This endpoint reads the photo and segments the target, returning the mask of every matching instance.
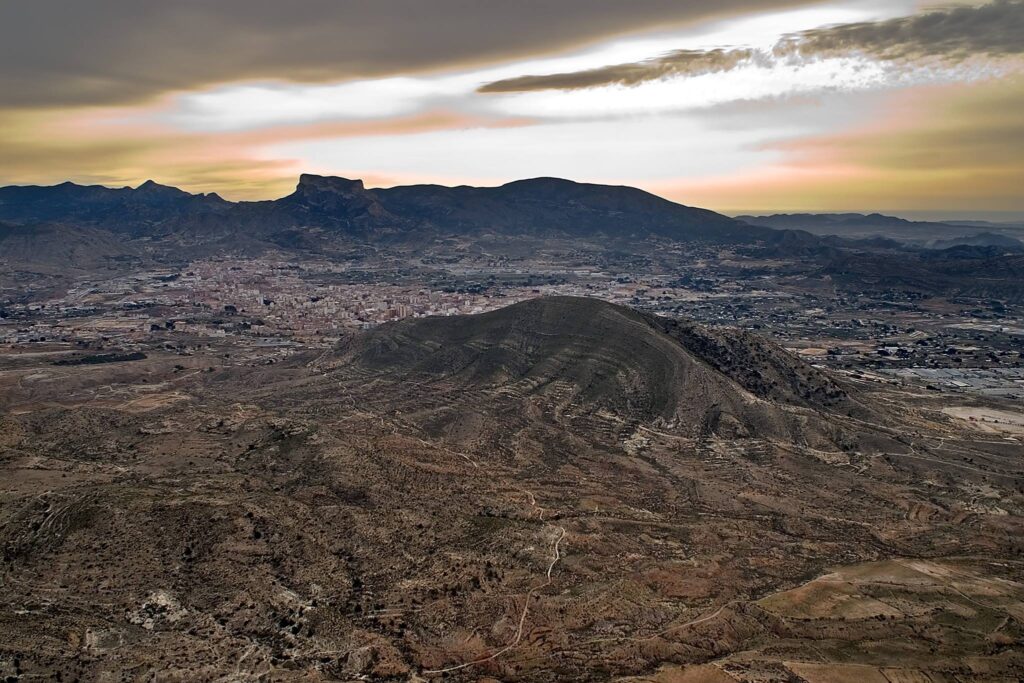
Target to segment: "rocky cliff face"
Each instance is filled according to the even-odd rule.
[[[387,212],[375,196],[366,190],[362,180],[352,180],[344,178],[303,174],[294,193],[280,201],[296,206],[303,207],[312,213],[320,213],[330,217],[353,219],[359,218],[382,219],[386,217]]]

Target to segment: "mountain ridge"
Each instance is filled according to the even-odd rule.
[[[983,246],[1013,246],[1024,238],[1024,228],[1010,224],[1003,225],[979,221],[916,221],[878,213],[844,213],[783,213],[767,215],[740,215],[735,218],[749,224],[777,229],[803,230],[822,237],[834,236],[849,239],[871,239],[882,238],[891,239],[907,245],[937,249],[963,244]]]
[[[417,185],[367,189],[361,180],[302,173],[294,192],[278,199],[252,202],[230,202],[215,194],[194,194],[149,180],[137,187],[111,188],[98,185],[79,185],[68,182],[52,186],[9,186],[0,188],[0,220],[15,223],[55,223],[88,225],[136,235],[183,231],[201,232],[203,223],[214,216],[220,225],[261,238],[279,229],[318,227],[363,238],[422,233],[590,236],[621,238],[656,236],[681,240],[733,243],[780,239],[787,233],[749,225],[706,209],[685,206],[633,187],[582,183],[556,178],[537,178],[515,181],[496,187]]]

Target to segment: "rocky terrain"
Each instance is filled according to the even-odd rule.
[[[479,316],[424,318],[348,334],[337,346],[281,356],[241,356],[214,345],[185,357],[157,350],[130,360],[69,365],[43,353],[6,356],[0,372],[0,603],[0,673],[16,680],[378,680],[915,681],[1018,680],[1024,671],[1024,483],[1019,439],[943,412],[933,397],[915,390],[838,378],[805,363],[758,336],[649,315],[583,298],[542,298]]]

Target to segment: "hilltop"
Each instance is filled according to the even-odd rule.
[[[672,426],[688,434],[710,433],[791,437],[805,433],[824,434],[830,431],[817,414],[867,412],[834,379],[760,337],[735,331],[718,331],[686,321],[660,318],[596,299],[573,297],[542,297],[480,315],[407,319],[347,339],[339,351],[340,364],[351,364],[399,382],[419,382],[455,387],[464,392],[512,391],[512,395],[555,397],[564,409],[584,413],[606,411],[628,422],[652,422]]]

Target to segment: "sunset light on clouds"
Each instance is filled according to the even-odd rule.
[[[0,0],[0,605],[0,681],[180,681],[496,683],[997,683],[1024,679],[1024,0]]]
[[[910,1],[666,3],[651,0],[586,18],[595,3],[569,2],[554,10],[529,2],[514,13],[493,3],[434,2],[429,13],[406,2],[344,3],[296,2],[274,7],[236,2],[173,4],[174,8],[142,9],[120,2],[91,3],[89,22],[106,23],[89,35],[99,48],[81,61],[73,25],[77,18],[41,2],[29,9],[0,8],[5,56],[0,67],[0,149],[3,183],[79,182],[131,186],[148,179],[245,200],[285,195],[303,170],[362,178],[372,185],[439,183],[498,184],[522,177],[549,176],[643,187],[679,201],[724,211],[877,209],[932,212],[978,210],[1024,213],[1024,2],[1006,1],[933,5]],[[424,13],[405,36],[389,34],[381,19],[402,12]],[[508,21],[520,25],[514,41],[503,33]],[[223,45],[239,46],[228,60],[218,60]],[[301,41],[287,37],[305,26]]]

